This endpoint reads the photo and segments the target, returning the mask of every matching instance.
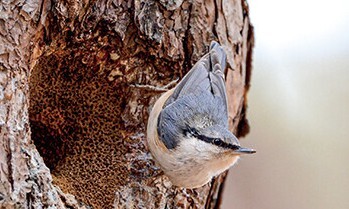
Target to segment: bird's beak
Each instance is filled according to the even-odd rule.
[[[234,149],[233,152],[233,153],[238,154],[252,154],[257,152],[253,149],[240,147],[238,149]]]

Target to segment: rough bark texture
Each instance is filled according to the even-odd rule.
[[[70,1],[29,0],[25,1],[3,1],[0,5],[0,188],[0,208],[89,208],[214,208],[219,208],[225,173],[202,188],[191,190],[175,188],[158,170],[145,146],[145,129],[149,110],[161,93],[145,88],[135,87],[135,85],[164,86],[176,79],[180,79],[207,50],[211,40],[217,40],[222,44],[228,55],[227,86],[231,129],[240,136],[249,130],[245,119],[246,97],[250,79],[253,32],[248,15],[248,7],[245,1],[237,0],[166,1],[162,0],[105,0],[95,1],[84,0]]]

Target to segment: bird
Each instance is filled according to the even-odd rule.
[[[237,137],[228,129],[228,103],[225,85],[224,73],[226,66],[226,53],[217,41],[212,41],[209,48],[209,52],[202,57],[183,78],[176,86],[163,94],[155,103],[149,115],[147,126],[147,145],[156,163],[174,185],[183,188],[192,189],[201,187],[211,181],[212,178],[220,174],[235,164],[242,154],[251,154],[257,152],[253,149],[241,147]]]

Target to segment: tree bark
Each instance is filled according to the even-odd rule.
[[[229,126],[239,137],[249,132],[245,114],[247,101],[246,96],[249,87],[253,41],[253,30],[248,15],[248,7],[246,1],[230,0],[169,1],[161,0],[103,0],[99,1],[79,0],[75,1],[65,0],[29,0],[25,1],[3,1],[0,6],[0,208],[193,208],[219,208],[226,173],[201,188],[190,190],[174,187],[155,165],[145,145],[145,128],[150,109],[161,93],[148,86],[162,87],[183,76],[202,55],[206,53],[211,40],[217,40],[224,48],[227,53],[226,83],[229,102]]]

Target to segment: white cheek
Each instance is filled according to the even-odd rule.
[[[180,142],[178,149],[177,147],[178,153],[182,153],[184,158],[188,158],[190,157],[194,159],[195,161],[200,162],[200,161],[212,159],[214,157],[215,153],[219,153],[219,148],[213,145],[197,139],[193,137],[189,138],[187,138]]]

